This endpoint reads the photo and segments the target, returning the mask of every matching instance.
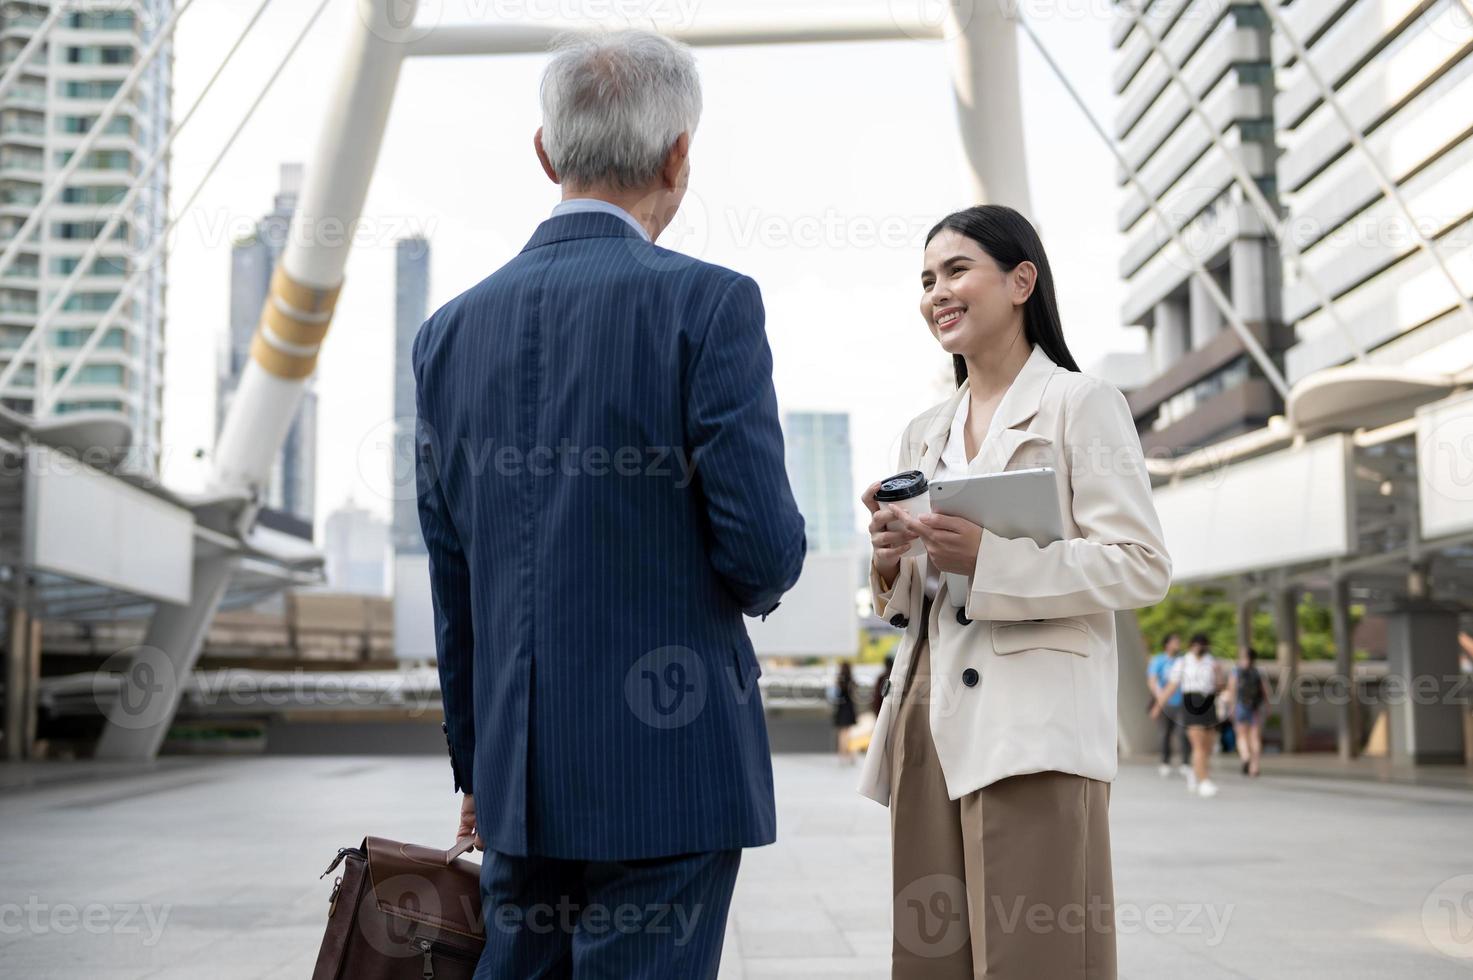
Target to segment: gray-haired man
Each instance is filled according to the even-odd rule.
[[[770,758],[754,657],[741,616],[767,614],[797,578],[806,549],[802,523],[787,480],[760,295],[750,278],[653,245],[682,203],[702,96],[690,52],[657,34],[626,32],[571,42],[556,53],[543,81],[537,155],[564,198],[517,258],[437,312],[416,337],[413,359],[419,398],[420,516],[430,560],[441,684],[456,788],[464,794],[459,837],[477,835],[486,849],[480,882],[488,941],[476,977],[714,978],[742,848],[773,842],[776,831]]]

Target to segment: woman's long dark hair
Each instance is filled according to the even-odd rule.
[[[1058,365],[1076,373],[1080,370],[1065,342],[1055,294],[1052,272],[1042,243],[1032,224],[1017,211],[1005,206],[988,204],[973,207],[947,215],[931,229],[926,238],[926,245],[942,230],[952,230],[972,240],[1007,273],[1024,261],[1030,261],[1037,269],[1037,277],[1033,291],[1024,306],[1024,335],[1031,344],[1037,344]],[[958,388],[967,379],[967,367],[961,355],[953,355],[953,362]]]

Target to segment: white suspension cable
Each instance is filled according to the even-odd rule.
[[[1473,324],[1473,304],[1456,278],[1435,245],[1422,229],[1396,184],[1349,115],[1334,90],[1310,58],[1308,50],[1284,17],[1276,0],[1258,0],[1275,28],[1293,48],[1296,58],[1319,91],[1321,98],[1345,128],[1351,143],[1367,164],[1385,196],[1399,208],[1410,226],[1419,248],[1431,258],[1451,287],[1464,316]]]
[[[129,97],[146,70],[171,36],[180,16],[191,6],[194,0],[183,0],[171,12],[169,17],[124,80],[101,114],[75,149],[61,170],[44,189],[42,196],[0,257],[0,276],[9,268],[27,238],[44,216],[46,211],[65,187],[66,182],[79,167],[92,147],[102,135],[124,101]]]
[[[1128,161],[1117,143],[1107,132],[1064,73],[1061,67],[1025,18],[1019,12],[1018,23],[1094,130],[1112,153],[1120,167],[1127,172],[1129,181],[1141,194],[1153,214],[1191,263],[1193,274],[1200,279],[1216,305],[1281,398],[1287,399],[1289,388],[1282,374],[1241,319],[1214,278],[1183,240],[1180,234],[1171,224],[1154,198],[1141,182],[1138,171]]]
[[[102,247],[159,165],[166,157],[175,139],[188,123],[241,46],[272,0],[262,0],[256,10],[186,113],[170,130],[121,201],[115,205],[112,215],[95,237],[57,294],[53,297],[33,328],[10,356],[10,364],[0,372],[0,391],[4,390],[14,371],[35,345],[41,343],[47,329],[101,251]]]
[[[135,288],[144,271],[165,247],[169,234],[183,218],[218,167],[319,18],[330,0],[319,0],[318,4],[272,72],[177,214],[169,222],[164,231],[139,261],[138,267],[121,288],[117,298],[101,320],[97,323],[75,358],[50,392],[38,415],[45,415],[55,403],[60,393],[70,385],[86,359],[96,348],[121,309],[130,291]]]
[[[1350,346],[1356,360],[1363,361],[1366,355],[1364,347],[1340,314],[1332,298],[1319,280],[1306,266],[1298,245],[1243,163],[1221,139],[1221,135],[1199,99],[1173,59],[1167,54],[1160,38],[1148,24],[1143,10],[1126,3],[1122,7],[1130,14],[1135,27],[1142,31],[1153,51],[1166,67],[1173,81],[1187,99],[1192,112],[1206,128],[1213,145],[1217,147],[1232,169],[1235,181],[1248,198],[1302,280],[1310,285],[1322,309],[1327,312]]]

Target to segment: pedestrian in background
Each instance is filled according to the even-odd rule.
[[[1172,770],[1172,748],[1174,739],[1180,747],[1180,757],[1179,770],[1184,777],[1191,777],[1190,752],[1187,734],[1180,720],[1182,697],[1180,692],[1176,692],[1168,700],[1166,710],[1160,715],[1161,745],[1162,756],[1158,774],[1163,778],[1169,777]],[[1181,655],[1181,643],[1180,634],[1174,631],[1166,634],[1161,651],[1153,655],[1148,665],[1147,682],[1153,701],[1157,698],[1165,686],[1172,663]]]
[[[855,701],[855,688],[850,661],[845,660],[840,662],[836,681],[831,688],[831,701],[834,707],[833,716],[833,724],[837,733],[837,747],[840,760],[847,764],[853,764],[855,756],[852,750],[851,739],[852,730],[858,720]]]
[[[1210,762],[1217,723],[1216,700],[1225,683],[1222,669],[1210,652],[1208,637],[1203,633],[1193,634],[1188,653],[1173,662],[1166,686],[1158,696],[1151,715],[1159,718],[1169,697],[1179,689],[1182,693],[1182,717],[1192,749],[1192,772],[1188,780],[1188,791],[1204,797],[1216,796],[1217,788],[1210,778]]]
[[[1232,707],[1226,696],[1217,699],[1216,708],[1218,721],[1216,730],[1218,736],[1216,748],[1226,755],[1234,753],[1237,749],[1237,741],[1232,712]]]
[[[1229,679],[1226,699],[1232,706],[1232,716],[1237,738],[1237,750],[1242,760],[1242,773],[1254,777],[1258,776],[1262,749],[1262,731],[1267,702],[1265,680],[1256,665],[1257,653],[1252,647],[1241,647],[1238,662]]]

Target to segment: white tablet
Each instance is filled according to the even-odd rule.
[[[1046,466],[977,476],[949,478],[929,483],[929,506],[933,512],[963,518],[1006,538],[1031,538],[1041,547],[1063,538],[1063,521],[1059,503],[1054,470]],[[948,574],[948,583],[953,605],[962,606],[968,586],[967,575]]]

